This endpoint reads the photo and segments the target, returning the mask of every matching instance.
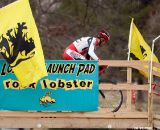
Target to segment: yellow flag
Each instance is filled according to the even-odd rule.
[[[130,59],[133,60],[141,60],[150,61],[152,52],[151,51],[150,47],[148,45],[145,41],[141,34],[136,26],[133,21],[135,19],[132,19],[130,27],[130,31],[129,40],[128,48],[130,49]],[[154,53],[153,56],[153,61],[155,62],[159,62],[156,56],[155,55]],[[148,77],[148,74],[143,72],[140,72],[146,77]],[[154,69],[155,71],[155,68]]]
[[[10,65],[13,71],[18,79],[22,85],[23,86],[29,85],[31,83],[36,82],[41,78],[48,75],[47,74],[47,73],[45,65],[44,57],[38,32],[32,13],[29,2],[28,0],[19,0],[11,4],[0,9],[0,52]]]

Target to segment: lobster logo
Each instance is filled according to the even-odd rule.
[[[9,29],[6,34],[2,34],[0,37],[0,52],[10,65],[12,68],[16,66],[23,61],[29,59],[33,57],[35,53],[34,49],[35,47],[34,40],[32,38],[28,38],[27,33],[27,27],[25,22],[21,22],[23,23],[17,23],[18,27],[17,28]]]
[[[40,100],[40,104],[45,105],[46,105],[50,103],[52,104],[56,102],[55,99],[54,99],[50,97],[51,93],[52,92],[48,92],[44,95],[46,96],[41,97]]]

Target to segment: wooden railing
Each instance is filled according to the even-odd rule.
[[[117,83],[116,85],[104,83],[99,84],[99,88],[102,90],[120,90],[127,91],[126,108],[115,113],[111,112],[109,112],[104,108],[99,108],[98,112],[22,112],[4,111],[0,111],[0,127],[3,128],[138,128],[138,127],[142,128],[145,128],[143,127],[152,129],[154,124],[156,127],[160,127],[158,123],[160,119],[159,115],[154,115],[152,108],[153,99],[152,98],[152,93],[150,94],[148,93],[148,110],[145,112],[132,111],[131,92],[131,90],[141,90],[147,92],[148,92],[149,89],[149,83],[140,85],[133,84],[132,81],[132,69],[136,69],[146,71],[144,72],[149,72],[150,70],[150,64],[149,62],[141,61],[131,61],[119,60],[115,61],[109,60],[104,60],[99,62],[100,65],[109,65],[109,67],[126,67],[127,69],[126,82],[121,84]],[[160,72],[153,71],[153,75],[160,76]],[[156,63],[152,63],[154,67],[159,67],[160,69],[160,64]]]
[[[140,70],[144,72],[149,74],[150,71],[152,71],[152,76],[154,75],[160,77],[160,72],[156,71],[153,68],[159,68],[160,68],[160,64],[158,63],[153,62],[153,66],[152,70],[150,67],[150,62],[146,61],[124,61],[118,60],[114,61],[110,60],[109,60],[100,61],[99,65],[109,65],[111,67],[126,67],[127,69],[127,79],[126,83],[122,84],[117,84],[116,86],[108,84],[100,84],[100,88],[102,89],[109,90],[126,90],[127,92],[127,101],[126,105],[127,105],[126,111],[131,111],[131,104],[132,106],[131,99],[131,90],[138,90],[149,91],[149,83],[152,81],[149,81],[149,76],[148,79],[148,83],[146,84],[141,85],[137,85],[132,83],[132,69],[135,69]],[[155,114],[152,110],[153,101],[153,97],[152,92],[150,93],[148,93],[148,109],[147,113],[148,117],[148,126],[152,128],[155,123],[156,122],[156,126],[160,127],[160,120],[160,116]],[[159,122],[159,125],[157,125],[158,124]],[[153,121],[154,119],[154,123]]]

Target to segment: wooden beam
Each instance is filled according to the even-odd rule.
[[[132,68],[127,68],[127,83],[132,83]]]
[[[133,128],[144,127],[148,128],[147,119],[109,119],[104,119],[96,118],[98,119],[78,118],[63,118],[65,117],[59,118],[23,118],[25,117],[18,118],[14,118],[8,117],[6,118],[0,117],[0,128]]]
[[[153,120],[153,124],[154,128],[158,128],[156,129],[159,130],[160,128],[160,120]]]
[[[45,117],[50,118],[106,118],[104,119],[109,118],[119,118],[126,119],[124,118],[130,119],[128,118],[134,119],[132,118],[138,119],[136,118],[141,119],[139,118],[144,119],[148,117],[147,112],[116,112],[118,113],[109,112],[105,109],[100,109],[99,111],[95,112],[27,112],[11,111],[0,111],[0,117],[18,117],[23,118],[21,117],[32,118],[30,117],[35,118]]]
[[[150,68],[146,66],[149,66],[149,61],[133,61],[119,60],[101,60],[100,62],[99,60],[99,65],[108,65],[110,67],[129,67],[139,70],[143,71],[148,73],[148,68]],[[158,76],[160,76],[160,72],[153,70],[153,75]],[[153,62],[153,67],[157,67],[157,69],[160,65],[159,63]]]
[[[154,62],[153,61],[153,66],[159,68],[160,68],[160,63]]]
[[[148,92],[148,125],[151,127],[153,127],[153,96],[152,87],[150,91],[150,87],[149,85]],[[148,79],[150,84],[152,84],[153,80],[153,67],[152,69],[150,64],[149,69],[149,73],[152,72],[152,74],[151,76],[150,74]],[[151,62],[150,63],[151,65]]]
[[[140,85],[134,84],[125,84],[127,83],[122,84],[118,84],[114,85],[116,84],[101,83],[99,85],[99,89],[102,90],[141,90],[148,91],[149,84]]]
[[[131,111],[132,105],[132,97],[131,93],[132,91],[131,90],[127,90],[127,95],[126,104],[127,108],[126,109],[127,111]],[[132,83],[132,68],[127,68],[127,83],[130,84]]]
[[[156,114],[152,117],[156,120],[160,120],[160,115],[158,114]]]
[[[147,61],[139,61],[141,60],[137,61],[133,61],[119,60],[100,60],[99,63],[99,65],[108,65],[114,67],[127,67],[138,66],[142,66],[140,65],[144,66],[148,66],[149,62]]]

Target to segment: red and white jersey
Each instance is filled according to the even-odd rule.
[[[88,53],[92,59],[97,60],[99,59],[95,53],[94,50],[95,52],[95,48],[97,41],[98,40],[94,37],[83,37],[73,42],[73,44],[77,50],[77,52],[83,55],[83,54]]]

